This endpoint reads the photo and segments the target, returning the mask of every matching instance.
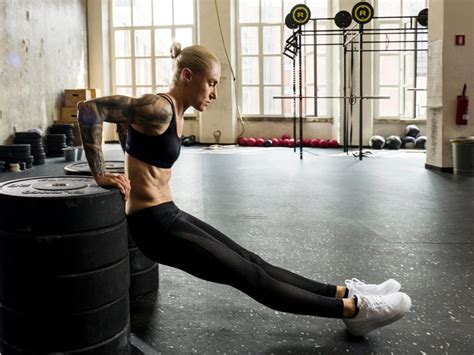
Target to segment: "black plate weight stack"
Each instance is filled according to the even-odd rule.
[[[127,228],[122,197],[118,190],[99,187],[91,177],[59,176],[19,179],[0,184],[0,279],[0,321],[2,352],[6,354],[34,354],[71,353],[84,355],[101,354],[130,355],[129,306],[129,268]]]
[[[158,264],[146,257],[136,246],[129,234],[128,244],[130,261],[130,296],[135,297],[156,291],[159,287],[159,268]],[[80,175],[91,176],[90,168],[87,162],[77,162],[66,165],[64,169],[65,174],[70,175]],[[123,161],[105,161],[107,171],[124,174],[124,165]]]

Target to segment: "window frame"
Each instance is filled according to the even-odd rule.
[[[156,60],[168,58],[171,56],[157,55],[155,45],[155,31],[161,29],[171,29],[171,38],[176,38],[176,30],[190,28],[192,32],[192,44],[197,43],[197,24],[198,20],[197,5],[197,0],[192,0],[194,8],[193,11],[193,24],[174,24],[174,16],[172,16],[172,23],[169,25],[154,25],[154,7],[157,3],[153,0],[151,0],[151,25],[139,25],[135,26],[133,20],[133,8],[134,0],[130,0],[130,12],[131,26],[114,26],[113,23],[113,0],[109,0],[109,32],[110,36],[109,45],[110,66],[111,70],[110,75],[110,86],[112,95],[117,94],[117,90],[121,88],[131,88],[132,92],[126,95],[135,97],[143,94],[137,95],[137,89],[142,88],[150,88],[149,93],[157,92],[166,86],[161,85],[157,85],[157,75]],[[135,64],[137,59],[150,59],[151,63],[151,85],[136,85],[136,68]],[[137,56],[135,52],[135,30],[150,30],[150,50],[151,52],[149,56]],[[117,85],[116,64],[117,59],[131,59],[131,85]],[[130,31],[129,35],[130,45],[130,56],[115,56],[115,31]],[[175,9],[175,1],[171,0],[173,15]]]
[[[413,59],[409,60],[410,56],[418,56],[424,52],[402,51],[404,47],[414,48],[415,44],[412,45],[399,42],[400,52],[388,52],[378,51],[373,53],[373,78],[372,76],[374,95],[377,96],[381,95],[381,88],[398,88],[398,115],[388,115],[382,116],[380,112],[381,108],[385,100],[374,100],[373,107],[374,112],[373,117],[378,120],[426,120],[426,109],[421,112],[425,115],[418,115],[414,102],[421,101],[426,102],[426,93],[424,98],[419,91],[412,91],[412,95],[408,93],[408,89],[412,89],[415,83],[419,84],[420,76],[418,71],[416,76],[415,73]],[[380,67],[381,57],[395,56],[398,57],[399,67],[399,75],[398,85],[380,85]],[[404,29],[407,23],[405,19],[377,19],[375,28],[379,29],[382,25],[389,24],[398,24],[400,29]],[[408,16],[402,12],[405,10],[405,2],[411,0],[402,0],[398,3],[401,16]],[[408,69],[407,63],[412,66],[413,76],[407,79],[406,73]],[[377,12],[379,0],[375,0],[375,8]],[[405,34],[399,34],[400,40],[404,40]],[[428,0],[425,0],[425,9],[428,5]],[[411,109],[406,111],[407,103]],[[411,34],[407,36],[415,37]],[[377,46],[382,44],[373,44]]]
[[[291,100],[280,100],[279,107],[281,113],[265,113],[265,88],[272,87],[279,87],[279,95],[289,95],[285,90],[285,78],[286,68],[285,61],[290,60],[283,53],[283,44],[286,39],[291,33],[284,23],[284,19],[286,15],[285,0],[280,0],[281,10],[281,18],[280,22],[264,22],[262,19],[262,0],[258,0],[259,11],[258,22],[240,22],[240,1],[235,1],[236,19],[235,23],[236,29],[236,58],[238,58],[237,65],[237,79],[238,103],[242,108],[242,113],[244,117],[275,117],[284,118],[293,116],[292,109],[285,114],[285,101],[292,102]],[[280,52],[276,54],[264,54],[263,36],[264,26],[280,26]],[[242,84],[242,78],[243,71],[242,64],[242,58],[246,57],[257,57],[260,69],[259,72],[258,84]],[[256,27],[258,30],[258,54],[242,54],[242,38],[241,34],[244,27]],[[264,84],[264,59],[270,57],[280,57],[280,84]],[[259,99],[258,103],[259,109],[259,113],[246,113],[244,110],[244,95],[243,91],[245,87],[254,87],[258,88],[259,94]],[[328,79],[324,85],[317,83],[317,69],[315,65],[317,57],[319,62],[320,53],[316,53],[311,64],[315,68],[311,82],[313,86],[316,82],[319,89],[322,85],[329,92],[332,88]],[[333,52],[328,45],[325,56],[326,60],[325,66],[326,78],[330,77]],[[311,46],[309,47],[303,46],[303,60],[302,69],[304,73],[309,52],[314,50],[318,46]],[[308,105],[303,105],[303,113],[304,117],[315,117],[315,111],[306,115]],[[326,113],[317,117],[331,117],[332,105],[327,105],[328,109]],[[306,93],[307,87],[305,73],[303,76],[303,89]],[[329,12],[331,7],[331,0],[325,0],[327,3],[327,12]],[[298,75],[298,60],[297,58],[296,69],[296,75]],[[316,111],[317,104],[311,104]],[[325,16],[318,15],[317,17],[327,17],[327,13]],[[304,0],[297,3],[307,2]]]

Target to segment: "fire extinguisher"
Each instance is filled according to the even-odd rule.
[[[468,114],[469,98],[465,95],[466,93],[467,86],[468,85],[464,84],[462,95],[458,95],[457,98],[457,103],[456,120],[456,124],[461,125],[467,125],[468,118]]]

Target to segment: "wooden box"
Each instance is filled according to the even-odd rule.
[[[64,120],[77,121],[77,107],[75,106],[71,106],[73,107],[62,107],[61,110],[61,120]]]
[[[64,101],[64,106],[69,107],[76,107],[79,102],[91,99],[92,97],[92,91],[89,89],[75,89],[73,90],[67,89],[64,91],[65,103]]]
[[[89,89],[91,92],[91,98],[96,98],[101,97],[100,89],[94,88],[89,88]]]

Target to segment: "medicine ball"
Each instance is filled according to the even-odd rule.
[[[286,139],[290,139],[290,135],[288,134],[283,134],[281,138],[284,140]]]
[[[272,140],[268,139],[264,141],[264,146],[267,147],[271,147],[273,143],[272,144]]]
[[[400,137],[395,135],[394,135],[387,137],[385,141],[385,148],[393,150],[399,150],[402,144],[402,141]]]
[[[415,147],[418,149],[425,149],[426,142],[427,138],[426,136],[419,136],[415,141]]]
[[[337,140],[335,139],[330,139],[328,142],[329,147],[332,148],[338,148],[339,146],[339,144]]]
[[[415,125],[408,125],[405,129],[405,136],[408,136],[415,137],[415,139],[420,132],[419,128]]]
[[[272,146],[279,146],[280,144],[279,139],[277,138],[272,138]]]
[[[318,139],[311,139],[310,144],[311,147],[319,147],[320,140]]]
[[[256,141],[256,145],[259,146],[264,146],[265,142],[265,139],[263,138],[258,138]]]
[[[371,148],[376,149],[380,149],[384,148],[385,144],[385,138],[379,135],[373,135],[369,140],[369,144]]]
[[[319,142],[319,147],[323,148],[327,148],[329,145],[327,140],[321,139]]]
[[[311,140],[312,139],[307,138],[305,139],[303,139],[303,146],[308,147],[310,146]]]
[[[287,144],[288,147],[295,147],[295,139],[288,139]]]
[[[247,141],[247,146],[255,146],[256,144],[256,139],[252,137],[250,138],[248,138]]]
[[[415,138],[411,136],[406,136],[402,139],[403,141],[403,147],[407,149],[411,149],[415,148]]]
[[[238,139],[238,143],[240,146],[244,146],[247,145],[247,138],[243,137],[242,137]]]

